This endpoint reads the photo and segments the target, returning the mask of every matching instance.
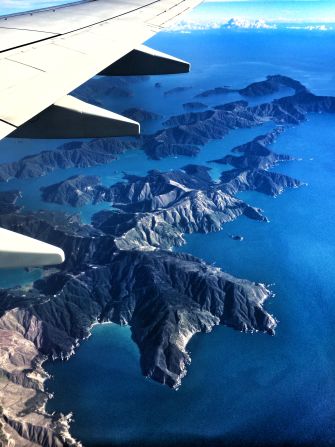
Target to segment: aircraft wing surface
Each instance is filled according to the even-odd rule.
[[[188,63],[149,49],[141,44],[165,27],[173,20],[201,2],[197,0],[88,0],[57,7],[0,17],[0,139],[10,134],[26,123],[31,123],[15,134],[17,136],[57,138],[61,137],[131,135],[138,133],[139,127],[137,123],[103,109],[89,105],[66,95],[95,75],[100,74],[112,75],[117,74],[159,74],[184,72],[189,69]],[[43,126],[39,125],[39,120],[44,121],[46,116],[54,124],[53,133],[43,134]],[[69,129],[56,128],[65,112]],[[106,119],[102,126],[105,130],[95,133],[99,119]],[[86,119],[85,126],[80,123],[83,113]]]
[[[190,66],[187,62],[149,48],[142,44],[177,18],[197,5],[199,0],[86,0],[61,6],[48,8],[0,17],[0,139],[9,136],[25,138],[82,138],[138,135],[140,128],[139,123],[105,109],[84,102],[68,94],[97,74],[108,76],[123,75],[169,74],[189,72]],[[0,229],[0,268],[51,264],[63,262],[64,257],[62,249]]]

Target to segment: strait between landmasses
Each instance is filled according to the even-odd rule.
[[[42,197],[44,201],[77,207],[91,203],[110,202],[117,208],[140,211],[151,211],[160,207],[165,208],[167,203],[176,205],[177,198],[195,197],[194,191],[198,190],[206,191],[206,195],[221,192],[233,195],[246,190],[253,190],[275,196],[281,193],[285,188],[302,186],[302,182],[285,175],[266,170],[280,162],[296,160],[291,156],[272,152],[267,146],[273,143],[278,135],[284,131],[284,127],[277,127],[266,135],[262,135],[249,142],[234,148],[232,152],[241,152],[244,156],[237,157],[230,154],[213,162],[224,164],[230,164],[237,169],[222,172],[219,182],[214,182],[208,172],[210,167],[195,165],[188,165],[181,169],[168,172],[150,171],[147,176],[124,175],[125,182],[120,182],[108,187],[101,184],[98,176],[85,176],[81,175],[73,176],[63,181],[42,188]]]
[[[270,76],[264,81],[252,84],[245,89],[241,89],[238,93],[250,96],[261,96],[261,92],[278,91],[283,87],[292,89],[292,95],[253,106],[249,106],[245,100],[239,100],[203,111],[187,113],[172,117],[165,121],[165,128],[151,135],[144,135],[136,139],[128,140],[114,138],[94,140],[90,142],[72,142],[60,146],[57,151],[45,151],[25,157],[18,161],[0,164],[0,181],[8,181],[13,178],[26,178],[39,177],[57,169],[63,169],[73,167],[89,167],[109,163],[115,159],[121,153],[131,148],[142,148],[148,156],[154,159],[178,155],[193,156],[199,153],[202,146],[214,139],[223,139],[232,129],[255,127],[270,121],[280,125],[298,124],[306,119],[306,115],[311,112],[324,113],[335,113],[335,98],[331,96],[318,96],[311,93],[299,82],[284,76]],[[83,91],[79,96],[86,100],[85,91],[93,89],[84,86]]]
[[[186,345],[194,333],[210,331],[215,325],[222,324],[240,331],[257,331],[274,334],[276,320],[262,306],[271,293],[265,285],[234,277],[187,254],[177,254],[167,250],[185,242],[184,235],[188,233],[218,231],[226,223],[242,215],[264,222],[268,221],[261,211],[234,196],[240,191],[253,190],[276,196],[286,188],[302,186],[303,182],[269,170],[278,163],[293,160],[289,156],[272,152],[269,147],[284,130],[283,125],[302,122],[308,112],[334,112],[335,100],[331,97],[322,97],[311,94],[297,81],[281,76],[272,76],[238,91],[240,95],[251,96],[273,93],[283,87],[293,89],[293,95],[252,107],[244,100],[218,106],[202,112],[188,113],[168,119],[163,129],[135,140],[105,139],[85,143],[73,142],[63,145],[55,151],[47,151],[10,163],[0,165],[0,179],[39,177],[53,170],[74,166],[87,167],[110,162],[120,153],[133,147],[142,148],[153,158],[182,154],[194,155],[210,140],[222,138],[232,129],[251,127],[270,121],[281,125],[270,132],[234,149],[232,154],[215,161],[231,165],[233,169],[223,172],[218,180],[212,180],[209,167],[190,164],[170,172],[150,171],[144,176],[125,175],[124,181],[108,187],[101,184],[98,176],[76,176],[42,189],[43,200],[75,206],[101,202],[108,202],[114,209],[95,213],[91,225],[84,225],[78,216],[46,211],[34,212],[20,208],[20,191],[1,192],[0,226],[58,245],[66,252],[66,262],[55,269],[45,269],[42,278],[29,287],[2,289],[0,293],[0,365],[2,376],[0,391],[2,405],[0,441],[9,440],[16,445],[47,446],[79,445],[69,433],[69,416],[49,415],[44,408],[49,396],[44,387],[47,376],[41,364],[48,358],[68,358],[81,340],[88,336],[93,323],[108,321],[131,326],[133,339],[140,349],[142,374],[171,387],[179,387],[190,360]],[[90,91],[87,86],[81,92]]]

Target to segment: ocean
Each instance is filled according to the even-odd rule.
[[[279,445],[284,444],[335,445],[335,347],[332,339],[335,320],[335,230],[335,116],[315,114],[299,126],[292,126],[279,136],[273,147],[274,152],[291,154],[302,160],[282,164],[273,169],[307,182],[307,186],[287,191],[275,199],[255,192],[239,194],[248,203],[263,209],[270,222],[264,223],[241,218],[224,226],[219,233],[187,235],[187,244],[178,249],[195,255],[236,276],[269,284],[275,295],[264,307],[279,320],[276,335],[244,334],[225,327],[217,327],[209,334],[197,334],[188,344],[192,362],[179,390],[174,391],[141,376],[137,346],[132,342],[130,328],[108,324],[95,326],[89,339],[83,342],[69,361],[47,362],[47,370],[52,376],[47,385],[54,395],[47,407],[49,411],[73,412],[72,434],[86,445],[160,445],[202,441],[204,446],[229,445]],[[118,112],[134,105],[169,116],[183,112],[181,105],[203,90],[218,86],[243,87],[268,75],[280,73],[297,79],[317,94],[335,95],[335,33],[330,31],[284,30],[234,30],[218,29],[177,33],[160,33],[147,44],[192,62],[192,72],[186,75],[153,78],[133,85],[134,97],[124,99],[98,98]],[[110,165],[85,169],[58,170],[44,178],[0,184],[1,189],[22,188],[22,203],[28,208],[65,209],[57,205],[45,204],[39,199],[39,188],[79,172],[100,175],[106,185],[121,180],[123,171],[142,175],[152,168],[166,170],[181,167],[189,162],[202,164],[226,154],[235,146],[248,141],[275,126],[270,123],[258,128],[232,131],[224,140],[209,142],[195,158],[181,157],[150,161],[141,150],[127,152]],[[25,141],[7,140],[1,144],[1,159],[21,157]],[[94,212],[109,205],[87,206],[79,212],[87,223]],[[162,92],[177,86],[192,87],[182,93],[165,97]],[[209,105],[232,101],[233,95],[206,98]],[[35,146],[30,143],[31,152],[50,148],[56,143],[44,141]],[[224,167],[210,163],[213,177],[218,177]],[[229,239],[228,233],[244,235],[242,243]],[[156,81],[162,84],[161,90],[154,87]]]

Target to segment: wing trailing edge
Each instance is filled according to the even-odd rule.
[[[141,125],[137,122],[123,116],[85,102],[69,95],[63,98],[17,129],[10,136],[18,138],[44,138],[42,139],[54,138],[58,139],[65,138],[92,138],[122,136],[135,136],[139,134]]]

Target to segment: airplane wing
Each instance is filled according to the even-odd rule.
[[[0,139],[9,136],[25,138],[72,138],[105,137],[125,135],[138,135],[140,128],[139,123],[99,107],[83,102],[68,94],[76,88],[97,74],[108,76],[121,75],[167,74],[189,72],[190,65],[184,61],[146,47],[143,43],[183,14],[196,6],[202,0],[85,0],[61,6],[48,8],[0,17]],[[11,251],[3,242],[9,234],[0,231],[0,268],[61,263],[64,258],[62,251],[55,247],[11,233],[10,238]]]
[[[113,75],[157,74],[187,72],[190,64],[172,57],[149,49],[141,44],[165,27],[173,20],[197,5],[200,1],[196,0],[88,0],[57,7],[0,17],[0,139],[14,132],[15,136],[41,138],[93,137],[121,135],[133,135],[139,132],[138,123],[97,107],[92,106],[66,95],[96,74]],[[47,121],[53,126],[43,126]]]

